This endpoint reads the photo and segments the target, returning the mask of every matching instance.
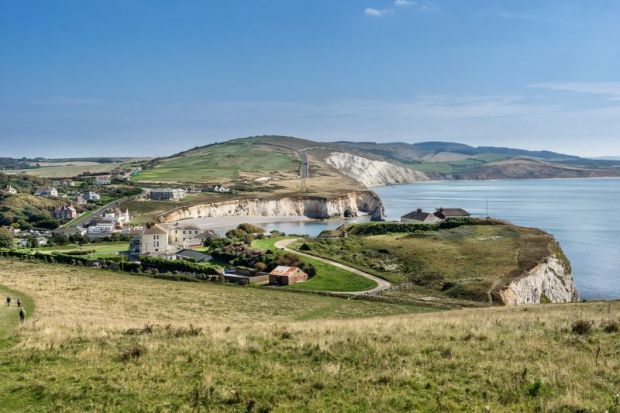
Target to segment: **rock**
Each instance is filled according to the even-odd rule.
[[[559,303],[573,302],[579,300],[579,295],[574,283],[570,268],[554,255],[519,278],[511,282],[505,287],[499,290],[495,296],[499,296],[500,300],[506,305],[538,304],[542,302]]]
[[[219,203],[200,204],[175,208],[159,216],[158,220],[162,223],[168,223],[188,218],[234,216],[305,216],[310,218],[323,219],[337,217],[343,217],[346,213],[356,217],[361,213],[373,213],[378,210],[382,212],[384,208],[379,197],[373,191],[359,191],[329,198],[306,196],[293,197],[289,196],[277,199],[249,199],[228,201]]]
[[[384,210],[382,206],[379,206],[372,211],[371,216],[371,221],[385,221],[385,217]]]
[[[373,160],[348,153],[338,152],[332,152],[324,161],[346,175],[362,183],[368,187],[409,183],[421,181],[426,181],[430,179],[426,174],[403,167],[384,161]]]

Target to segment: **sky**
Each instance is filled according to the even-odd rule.
[[[591,156],[620,156],[620,2],[613,0],[234,0],[40,0],[0,0],[0,156],[155,156],[172,154],[195,146],[253,135],[276,134],[326,141],[343,140],[390,142],[452,141],[476,145],[505,146]]]

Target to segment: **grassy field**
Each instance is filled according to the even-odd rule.
[[[257,145],[253,140],[249,140],[228,142],[224,144],[211,146],[184,153],[174,157],[161,160],[152,168],[146,169],[134,178],[134,182],[208,182],[212,183],[223,182],[239,179],[244,173],[258,173],[263,175],[278,174],[285,172],[298,173],[299,165],[297,154],[293,151],[262,145]]]
[[[316,274],[307,281],[293,285],[286,288],[304,290],[342,292],[361,291],[368,290],[374,288],[377,284],[373,281],[359,275],[312,258],[304,257],[300,257],[303,262],[313,265],[316,270]],[[284,239],[290,239],[290,237],[274,237],[265,239],[253,241],[252,247],[259,249],[276,251],[275,243]]]
[[[15,318],[0,310],[0,324],[14,339],[0,348],[0,411],[13,412],[143,411],[216,412],[293,412],[491,411],[495,412],[538,411],[543,412],[620,411],[620,358],[620,302],[594,302],[577,304],[467,310],[410,314],[416,308],[260,289],[164,281],[81,268],[6,261],[0,262],[0,284],[33,298],[37,308],[33,316],[13,333]],[[576,321],[583,321],[591,330],[575,329]]]
[[[41,252],[52,253],[56,252],[61,253],[68,251],[89,251],[94,250],[95,252],[85,255],[82,257],[93,259],[106,257],[112,255],[118,255],[119,252],[126,252],[129,248],[129,243],[125,242],[104,242],[102,243],[95,243],[83,245],[72,245],[37,248],[36,250]]]
[[[8,170],[3,172],[10,174],[17,174],[21,173],[34,176],[53,178],[64,178],[62,177],[71,178],[86,173],[101,173],[110,171],[122,165],[122,163],[102,163],[88,164],[78,163],[80,164],[73,165],[59,164],[59,166],[45,166],[33,169],[15,170]]]
[[[312,250],[306,252],[348,264],[396,283],[412,282],[419,293],[485,302],[489,300],[489,292],[497,281],[507,282],[512,274],[522,274],[549,255],[553,240],[547,235],[538,230],[505,225],[469,225],[447,230],[426,231],[410,234],[400,233],[370,236],[312,240],[307,242]]]

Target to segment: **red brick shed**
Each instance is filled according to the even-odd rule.
[[[269,274],[269,280],[270,284],[281,285],[291,285],[297,283],[306,281],[309,275],[299,268],[298,267],[278,266]]]

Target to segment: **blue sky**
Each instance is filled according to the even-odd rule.
[[[545,149],[590,156],[620,155],[620,2],[616,1],[386,0],[187,0],[0,1],[0,124],[1,156],[164,155],[211,142],[258,134],[282,134],[321,140],[407,141],[447,140],[473,144]]]

